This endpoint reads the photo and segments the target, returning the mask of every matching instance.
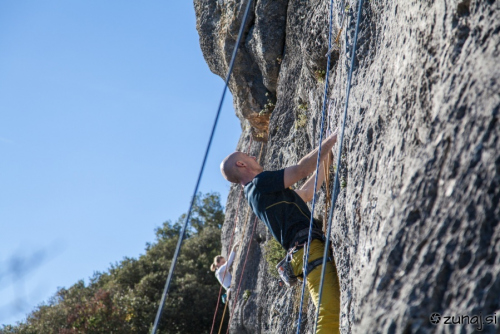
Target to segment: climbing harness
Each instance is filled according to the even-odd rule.
[[[279,276],[281,280],[287,287],[291,287],[296,285],[298,281],[297,277],[294,273],[291,263],[293,255],[291,253],[287,253],[284,259],[281,260],[276,266]]]
[[[308,264],[306,271],[301,274],[296,276],[293,271],[291,264],[293,254],[305,246],[307,242],[307,238],[309,234],[309,229],[303,229],[296,233],[295,237],[290,244],[295,245],[288,250],[284,259],[277,264],[276,268],[281,279],[288,287],[296,285],[298,281],[297,277],[305,277],[309,272],[320,264],[315,262],[314,266],[310,266],[312,262]],[[317,239],[323,241],[326,239],[322,231],[318,226],[318,223],[315,219],[316,227],[312,229],[311,235],[312,239]]]
[[[329,250],[329,237],[331,233],[331,228],[334,209],[338,195],[339,189],[339,169],[343,144],[345,126],[347,119],[348,104],[350,93],[352,74],[355,60],[357,40],[359,29],[359,25],[361,17],[361,13],[363,4],[363,0],[359,0],[358,7],[358,11],[351,58],[351,65],[349,71],[346,90],[346,98],[344,110],[343,119],[339,144],[339,149],[337,159],[337,167],[334,182],[334,188],[332,194],[332,201],[328,221],[324,254],[319,293],[318,307],[317,307],[314,325],[314,332],[316,332],[317,324],[322,296],[326,267],[326,261],[325,259]]]
[[[294,246],[290,248],[287,252],[286,256],[275,266],[277,270],[282,282],[288,287],[295,286],[298,282],[300,278],[304,279],[308,273],[323,263],[323,257],[316,259],[312,261],[307,264],[306,271],[298,275],[295,275],[291,264],[293,258],[293,254],[304,247],[306,244],[306,242],[300,243],[296,241]],[[313,239],[319,239],[323,241],[325,238],[321,231],[322,230],[314,229],[313,232]],[[304,237],[308,232],[308,228],[304,230]],[[331,258],[328,259],[331,261]]]
[[[308,263],[305,272],[296,276],[292,268],[291,262],[293,258],[293,254],[304,247],[307,242],[307,237],[309,233],[309,229],[304,229],[296,233],[295,237],[291,243],[291,244],[295,245],[289,249],[288,249],[287,253],[283,259],[275,266],[277,270],[282,282],[288,287],[296,285],[299,277],[304,277],[323,262],[323,258],[317,259],[313,261]],[[312,239],[317,239],[323,241],[325,240],[325,236],[320,228],[317,227],[312,229]],[[316,224],[319,223],[315,220]]]
[[[162,295],[162,296],[152,329],[150,334],[157,334],[158,327],[168,293],[173,274],[187,227],[189,222],[201,179],[213,139],[215,131],[222,108],[223,101],[225,96],[237,53],[246,23],[249,11],[252,4],[252,0],[248,0],[236,43],[233,52],[220,101],[209,139],[200,171],[198,177],[191,201],[190,206],[185,219],[184,224],[181,230],[176,248]]]
[[[308,238],[310,231],[310,229],[303,229],[296,233],[295,237],[294,238],[290,244],[295,246],[293,247],[296,247],[296,245],[301,244],[308,242]],[[315,239],[323,241],[325,240],[325,236],[322,231],[318,226],[319,225],[314,225],[316,226],[312,228],[311,233],[311,239]],[[315,223],[317,223],[317,220],[315,220]]]

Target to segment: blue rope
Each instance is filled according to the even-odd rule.
[[[337,161],[337,166],[334,183],[334,187],[331,205],[329,214],[328,223],[324,253],[319,294],[318,307],[317,307],[314,325],[314,332],[316,332],[318,316],[319,316],[319,307],[321,303],[327,259],[329,250],[329,239],[331,231],[333,212],[339,192],[339,174],[344,135],[350,92],[351,85],[352,73],[354,67],[356,47],[363,2],[363,0],[359,0],[358,8],[358,12],[356,24],[355,33],[351,58],[351,65],[349,70],[347,87],[346,90],[346,100],[344,110],[343,120]]]
[[[151,334],[156,334],[161,316],[168,293],[169,288],[180,250],[185,234],[186,229],[190,219],[191,213],[196,197],[207,159],[221,111],[224,99],[227,89],[229,81],[233,68],[237,52],[244,30],[252,0],[248,0],[243,19],[240,28],[239,33],[233,52],[225,82],[222,94],[217,111],[204,157],[190,205],[184,224],[181,231],[168,276],[154,323]]]
[[[307,273],[307,267],[309,256],[310,245],[312,237],[313,220],[316,201],[316,197],[318,174],[320,165],[321,149],[322,141],[323,137],[324,123],[326,111],[327,98],[331,57],[328,53],[325,81],[324,97],[323,102],[320,134],[316,168],[316,169],[313,198],[311,212],[308,240],[304,250],[303,269],[303,280],[298,320],[297,330],[297,334],[300,334],[301,321],[303,304]],[[333,8],[333,0],[331,0],[330,7],[329,42],[329,50],[331,45],[332,26]]]

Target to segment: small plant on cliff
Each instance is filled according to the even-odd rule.
[[[308,110],[308,104],[305,102],[301,103],[298,106],[299,109],[305,112],[306,111]]]
[[[347,186],[347,182],[344,177],[343,179],[342,177],[341,188],[345,188]]]
[[[324,70],[317,70],[313,73],[315,73],[315,77],[318,82],[323,83],[325,80],[326,75],[326,71]]]
[[[245,290],[243,295],[243,299],[245,302],[248,301],[249,297],[250,299],[251,294],[251,290],[247,290],[249,289]]]
[[[275,268],[279,261],[280,261],[285,257],[286,253],[280,244],[273,238],[265,244],[264,249],[265,249],[264,254],[265,259],[268,265],[268,271],[270,275],[276,278],[279,278],[276,268]]]
[[[305,126],[307,123],[307,116],[304,112],[300,112],[297,116],[297,118],[295,121],[295,128],[296,130],[300,128]]]
[[[279,55],[276,60],[279,65],[281,65],[282,59],[281,55],[280,57]]]
[[[273,112],[275,108],[275,104],[270,96],[270,94],[268,93],[264,94],[268,97],[267,102],[268,103],[264,104],[263,108],[259,113],[260,116],[272,113]]]
[[[266,133],[264,132],[259,132],[261,133],[256,133],[254,136],[254,138],[264,139],[266,135]]]

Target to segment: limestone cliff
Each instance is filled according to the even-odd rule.
[[[500,2],[493,0],[392,1],[386,0],[365,0],[363,7],[346,129],[341,171],[343,184],[334,213],[331,237],[342,290],[342,333],[473,333],[477,325],[432,325],[428,319],[432,312],[448,315],[496,314],[500,324],[500,139],[499,113],[500,109]],[[255,0],[230,85],[237,114],[244,128],[237,149],[246,150],[251,135],[263,143],[263,163],[267,169],[279,169],[294,163],[318,144],[328,36],[329,0]],[[231,322],[231,333],[295,333],[297,290],[281,288],[267,271],[268,265],[261,254],[271,235],[259,221],[253,238],[235,314]],[[247,0],[194,0],[201,48],[211,71],[225,77]],[[339,32],[342,13],[348,8],[338,47],[333,53],[328,95],[329,121],[332,127],[340,126],[358,2],[346,0],[346,7],[334,0],[334,36]],[[227,248],[234,223],[240,188],[234,186],[229,196],[223,242]],[[251,241],[253,216],[244,224],[247,205],[242,198],[236,237],[244,240],[242,250]],[[313,307],[309,301],[308,316],[304,319],[303,332],[310,333]],[[316,216],[324,216],[324,187],[320,193]],[[240,277],[244,259],[243,252],[235,266],[234,277]],[[482,332],[495,333],[499,328],[487,325]],[[252,153],[259,154],[260,144],[253,140]],[[244,290],[251,292],[247,301],[242,296]]]

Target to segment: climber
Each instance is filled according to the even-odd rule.
[[[221,164],[221,172],[226,180],[243,185],[245,197],[256,215],[265,223],[276,240],[287,250],[292,254],[291,266],[295,276],[301,276],[303,269],[303,261],[304,245],[308,239],[311,212],[305,202],[313,200],[315,173],[308,179],[300,189],[294,190],[288,188],[315,171],[318,147],[304,157],[295,165],[276,171],[263,171],[256,158],[241,152],[235,152],[226,157]],[[334,260],[326,262],[325,278],[318,320],[317,333],[339,333],[340,296],[339,281]],[[316,224],[310,246],[308,273],[306,279],[309,292],[316,307],[318,302],[322,263],[321,261],[315,261],[323,258],[324,244],[322,232]],[[331,157],[331,150],[337,139],[337,130],[325,139],[321,147],[320,161],[329,165]],[[318,189],[325,180],[325,169],[321,167],[318,177]]]
[[[226,289],[226,293],[222,295],[222,300],[224,304],[229,297],[231,281],[232,281],[232,276],[229,270],[234,260],[236,250],[239,244],[240,243],[235,243],[233,247],[227,262],[226,262],[225,258],[221,255],[217,255],[214,259],[213,263],[212,263],[210,268],[212,272],[215,272],[216,277],[222,286]]]

